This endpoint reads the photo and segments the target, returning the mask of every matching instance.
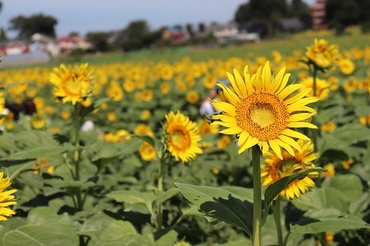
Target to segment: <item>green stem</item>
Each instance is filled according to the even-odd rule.
[[[165,154],[163,152],[160,162],[159,168],[158,185],[157,183],[159,192],[161,192],[163,191],[163,187],[164,169],[164,158]],[[162,229],[163,223],[163,217],[162,213],[163,213],[162,203],[159,203],[157,206],[157,211],[156,226],[158,230]]]
[[[80,103],[79,105],[78,103],[74,105],[73,118],[73,126],[72,143],[75,147],[73,162],[75,167],[74,180],[76,181],[80,181],[80,143],[79,145],[80,137],[80,127],[81,123],[79,113],[80,107]],[[77,207],[78,211],[83,209],[83,203],[82,198],[81,189],[79,186],[78,188],[76,188]]]
[[[261,195],[262,193],[261,173],[260,158],[260,150],[257,144],[252,149],[253,174],[253,241],[253,246],[260,246],[261,244],[261,221],[262,201]]]
[[[279,246],[283,246],[283,237],[282,232],[281,219],[280,214],[281,216],[281,200],[279,196],[275,201],[275,205],[273,211],[275,222],[277,233],[278,240],[278,244]]]
[[[286,246],[287,245],[288,239],[291,233],[289,230],[285,237],[284,242],[284,246]]]

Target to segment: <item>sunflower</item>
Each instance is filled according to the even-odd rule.
[[[15,198],[13,194],[17,191],[16,189],[12,189],[7,191],[5,191],[11,184],[11,183],[8,177],[4,178],[3,177],[3,172],[0,172],[0,221],[8,220],[7,219],[7,217],[10,217],[15,214],[15,213],[16,212],[9,208],[8,207],[16,204]]]
[[[325,80],[324,79],[316,78],[316,94],[320,99],[321,100],[326,99],[329,95],[331,85]],[[308,77],[299,82],[305,86],[302,88],[313,88],[314,82],[314,81],[313,77]],[[313,91],[312,91],[308,93],[308,96],[313,96]]]
[[[112,98],[113,101],[121,101],[123,99],[124,95],[123,89],[121,87],[120,83],[117,81],[111,81],[107,89],[106,93],[109,98]]]
[[[147,135],[153,137],[154,137],[154,133],[151,128],[147,125],[142,123],[143,124],[138,124],[134,130],[134,134],[139,135]]]
[[[164,127],[166,138],[166,142],[167,148],[170,154],[175,157],[176,161],[180,160],[183,162],[187,162],[195,158],[197,154],[203,153],[198,142],[202,139],[201,138],[198,132],[198,128],[196,123],[192,122],[189,118],[178,111],[176,114],[172,111],[165,116],[166,121]]]
[[[187,92],[186,97],[186,101],[190,103],[190,104],[194,104],[198,102],[199,100],[199,95],[196,91],[192,90],[191,90]]]
[[[53,92],[56,97],[61,98],[63,103],[71,102],[73,105],[84,100],[86,98],[91,94],[93,89],[92,82],[92,70],[88,68],[88,64],[84,63],[86,64],[81,64],[78,68],[77,66],[73,67],[71,66],[67,67],[62,63],[59,68],[54,68],[49,78],[50,82],[55,85]]]
[[[318,101],[317,97],[309,97],[303,98],[312,90],[309,88],[302,89],[302,85],[299,84],[287,85],[290,74],[285,74],[285,66],[280,70],[274,79],[272,76],[268,61],[265,65],[258,68],[257,73],[252,76],[248,73],[247,65],[244,70],[244,79],[235,68],[234,75],[227,73],[231,87],[227,87],[220,83],[218,84],[222,89],[227,102],[216,100],[211,104],[222,113],[211,116],[214,121],[210,124],[217,124],[226,127],[220,133],[232,135],[236,134],[239,138],[239,154],[257,144],[261,147],[262,153],[266,153],[270,148],[282,159],[281,147],[288,151],[292,155],[294,155],[294,149],[301,151],[301,148],[293,138],[309,140],[309,137],[291,128],[310,128],[317,129],[316,126],[306,121],[316,114],[315,110],[306,105]]]
[[[336,125],[333,121],[329,121],[321,125],[321,130],[324,132],[332,132],[336,129]]]
[[[319,68],[324,69],[329,67],[335,61],[339,58],[339,52],[336,46],[334,45],[329,45],[328,41],[324,39],[314,39],[314,40],[313,44],[309,47],[307,47],[306,56],[309,60],[312,63]]]
[[[156,154],[155,148],[150,144],[148,142],[144,142],[139,149],[139,153],[142,160],[146,161],[150,161],[156,158],[157,155]]]
[[[353,73],[355,69],[355,65],[354,64],[350,59],[344,58],[338,61],[339,68],[342,74],[349,75]]]
[[[262,178],[262,185],[267,186],[277,181],[286,176],[289,176],[301,171],[315,167],[315,165],[311,162],[316,159],[318,155],[314,152],[313,154],[314,146],[311,141],[298,140],[297,142],[302,149],[301,153],[295,150],[293,155],[284,150],[283,149],[282,154],[283,158],[278,157],[275,153],[270,151],[265,154],[266,159],[262,166],[261,176]],[[288,200],[296,198],[308,191],[309,189],[314,187],[315,183],[312,179],[318,176],[318,172],[310,172],[305,178],[301,179],[296,179],[285,188],[280,194],[281,196],[285,196]]]
[[[47,124],[46,118],[43,116],[39,114],[33,114],[31,117],[31,125],[33,129],[42,129],[46,128]]]

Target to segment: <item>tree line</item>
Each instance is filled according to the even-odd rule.
[[[301,29],[308,29],[312,27],[311,14],[309,6],[301,0],[249,0],[249,1],[237,7],[233,19],[234,22],[238,24],[239,28],[251,32],[258,32],[262,38],[274,37],[283,31],[295,31],[296,30],[282,29],[281,20],[286,19],[297,19],[301,24]],[[136,20],[131,22],[125,27],[120,30],[113,32],[89,32],[86,36],[88,40],[93,44],[95,51],[108,51],[114,49],[121,49],[126,51],[135,50],[156,46],[173,45],[170,40],[162,40],[162,34],[167,27],[165,26],[155,30],[150,30],[149,25],[146,20]],[[362,30],[366,32],[370,31],[370,15],[366,14],[370,6],[370,0],[326,0],[326,16],[325,20],[329,28],[335,28],[338,33],[342,33],[349,25],[361,25]],[[9,30],[18,32],[17,39],[28,39],[35,33],[40,33],[50,37],[56,37],[55,27],[58,23],[58,20],[51,16],[40,14],[37,14],[27,17],[20,15],[10,19],[10,25]],[[205,31],[205,24],[200,22],[197,28],[191,24],[177,25],[173,28],[179,31],[186,31],[190,37],[188,43],[191,44],[203,43],[213,41],[212,35],[206,36],[197,36],[196,33]],[[0,40],[6,40],[6,33],[3,27],[0,31]],[[0,0],[0,11],[3,3]]]

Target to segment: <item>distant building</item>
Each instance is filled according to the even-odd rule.
[[[312,26],[313,29],[315,30],[319,29],[323,29],[327,28],[327,23],[325,22],[326,12],[325,10],[326,6],[325,0],[316,0],[316,1],[311,7]]]
[[[50,56],[54,58],[58,57],[60,53],[60,49],[55,40],[44,35],[39,33],[36,33],[31,36],[31,41],[30,48],[32,53],[46,53],[50,55]]]
[[[298,31],[302,31],[304,28],[305,27],[303,22],[296,17],[292,17],[294,18],[284,18],[280,20],[279,19],[279,24],[283,31],[292,31],[296,32]]]
[[[172,41],[176,43],[184,43],[190,40],[190,35],[187,33],[189,32],[182,31],[178,29],[174,28],[168,28],[163,32],[162,37],[162,39]]]
[[[30,51],[29,43],[25,41],[11,40],[13,41],[5,41],[0,44],[0,52],[4,55],[8,55],[6,56],[13,55],[17,55],[29,53]]]
[[[92,48],[92,44],[89,42],[87,42],[85,38],[77,35],[73,35],[69,36],[64,36],[57,38],[56,42],[59,48],[62,55],[65,54],[67,54],[74,50],[79,49],[83,50],[87,50]]]

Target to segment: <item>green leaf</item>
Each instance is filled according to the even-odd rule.
[[[157,204],[160,204],[166,201],[174,196],[179,193],[179,190],[176,188],[172,188],[164,192],[155,191],[157,192],[155,194],[157,198],[156,200]]]
[[[113,143],[108,143],[104,141],[97,141],[94,145],[89,147],[90,150],[97,150],[96,154],[95,155],[91,160],[95,162],[101,160],[99,159],[104,159],[108,158],[108,159],[120,156],[129,154],[134,152],[137,151],[142,143],[142,139],[131,139],[125,142]]]
[[[336,232],[341,230],[360,229],[366,228],[370,229],[369,225],[356,216],[349,215],[347,216],[340,216],[328,217],[320,219],[306,218],[299,220],[297,224],[291,226],[291,232],[296,233],[300,233],[304,234],[311,233],[311,234],[331,231],[332,232]]]
[[[346,213],[348,206],[348,202],[346,197],[343,193],[338,190],[334,188],[315,188],[310,191],[304,194],[297,199],[294,199],[292,202],[296,207],[304,211],[312,209],[313,210],[318,210],[328,208],[333,208],[337,209],[343,213]]]
[[[57,155],[64,153],[71,150],[71,148],[63,146],[37,146],[39,147],[29,148],[18,152],[3,159],[8,160],[19,160],[32,159],[36,159],[40,157],[43,157]]]
[[[73,225],[68,215],[57,215],[55,211],[45,207],[40,207],[31,210],[28,216],[26,224],[5,233],[2,240],[4,246],[12,246],[25,245],[29,246],[52,245],[60,246],[69,245],[78,245],[78,237]]]
[[[359,177],[358,176],[353,174],[348,173],[344,175],[338,174],[336,175],[330,179],[325,183],[325,187],[330,187],[335,188],[339,191],[343,193],[348,201],[350,202],[358,200],[362,195],[363,193],[363,186],[361,181]]]
[[[123,202],[129,204],[144,204],[150,214],[152,214],[153,213],[152,204],[155,200],[155,195],[151,192],[141,192],[134,190],[121,190],[119,191],[114,191],[110,193],[109,192],[106,196],[113,199],[118,202]]]
[[[178,233],[176,231],[172,230],[171,230],[157,240],[154,245],[156,246],[171,245],[175,245],[175,244],[177,240]]]
[[[346,124],[340,127],[336,128],[334,132],[330,133],[323,132],[322,135],[324,142],[321,151],[324,151],[328,149],[334,149],[341,150],[346,152],[346,148],[352,145],[362,141],[370,141],[370,129],[362,126],[359,124],[351,123],[353,124]]]
[[[306,177],[309,173],[314,172],[322,172],[325,170],[320,167],[316,167],[314,168],[308,169],[294,174],[289,176],[284,177],[277,181],[267,187],[264,194],[266,207],[269,207],[278,195],[292,182],[297,179],[302,179]]]
[[[107,225],[101,232],[98,237],[98,240],[91,242],[91,245],[94,246],[106,245],[111,246],[115,245],[120,246],[132,246],[153,245],[154,243],[151,237],[147,235],[145,236],[141,235],[137,233],[134,227],[130,222],[124,221],[113,221]]]
[[[217,223],[221,221],[240,228],[245,231],[251,236],[252,234],[252,224],[253,204],[245,199],[251,197],[252,191],[251,189],[239,188],[232,188],[235,190],[244,190],[245,195],[241,197],[225,189],[217,187],[189,185],[191,184],[176,183],[175,185],[179,188],[180,192],[194,205],[198,208],[198,210],[204,214],[206,219],[213,223]]]

